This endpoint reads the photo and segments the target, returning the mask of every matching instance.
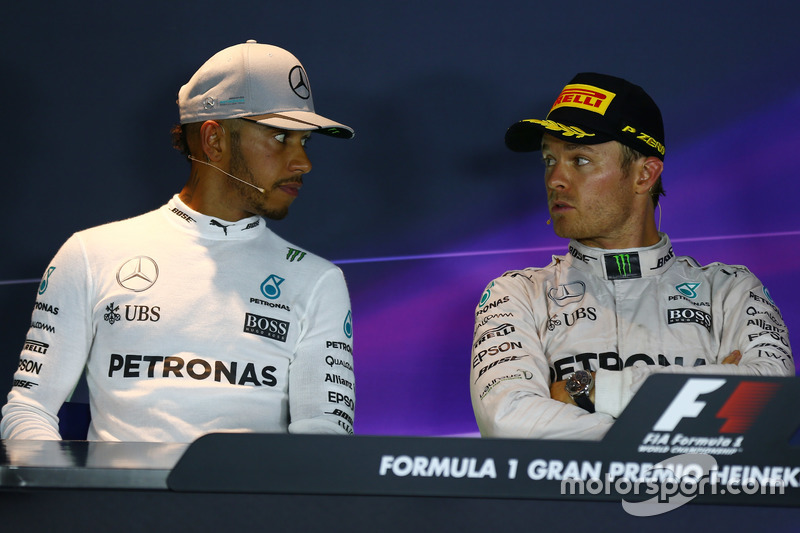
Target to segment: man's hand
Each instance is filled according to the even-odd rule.
[[[550,393],[551,391],[551,398],[571,405],[577,405],[571,396],[567,392],[565,387],[566,383],[566,380],[561,380],[551,384]],[[595,387],[592,387],[588,398],[594,403],[595,399]],[[595,372],[591,372],[593,379],[595,378]]]
[[[551,384],[551,388],[550,391],[552,399],[560,401],[564,403],[576,405],[571,396],[567,393],[565,388],[566,380],[560,380],[562,381],[557,381]]]
[[[721,362],[723,364],[734,364],[738,365],[741,360],[742,356],[741,352],[739,350],[735,350]]]

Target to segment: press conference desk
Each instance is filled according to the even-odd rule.
[[[460,531],[588,531],[592,533],[603,531],[800,531],[800,447],[795,434],[800,423],[797,408],[766,410],[739,434],[720,433],[720,412],[728,412],[741,380],[728,378],[718,391],[689,400],[703,403],[705,414],[681,415],[676,398],[686,397],[686,378],[666,376],[649,382],[646,401],[637,396],[602,442],[410,437],[217,434],[204,436],[190,445],[181,444],[18,441],[0,441],[0,531],[220,531],[243,530],[292,531]],[[610,492],[565,493],[560,478],[594,479],[631,477],[669,462],[671,469],[695,467],[709,460],[727,476],[756,474],[785,480],[782,493],[693,494],[686,503],[639,516],[650,496],[633,497],[621,491],[626,485],[612,486]],[[769,382],[777,405],[800,406],[800,387],[795,379],[760,378],[756,382]],[[662,412],[678,413],[672,432],[652,430],[663,425]],[[682,445],[690,440],[706,445],[708,453],[688,454]],[[678,444],[669,450],[653,443],[659,440]],[[622,503],[635,503],[636,512]]]
[[[297,478],[307,480],[281,494],[270,487],[251,489],[259,480],[246,479],[242,491],[224,486],[226,481],[212,480],[220,471],[200,463],[188,466],[196,471],[188,477],[207,476],[210,486],[199,485],[197,493],[184,487],[170,488],[170,475],[187,449],[185,445],[67,442],[2,442],[5,464],[0,469],[0,531],[221,531],[244,530],[296,531],[497,531],[507,527],[527,531],[558,531],[571,522],[591,531],[625,531],[645,526],[647,531],[757,531],[800,531],[800,507],[789,505],[767,506],[690,503],[662,515],[645,518],[630,516],[617,501],[521,497],[466,497],[457,489],[434,489],[441,494],[410,495],[396,486],[375,486],[374,496],[355,479],[352,494],[346,494],[348,479],[324,479],[325,475],[359,466],[360,460],[341,452],[355,442],[361,453],[366,448],[400,457],[400,450],[415,455],[430,452],[441,454],[447,449],[455,456],[475,453],[477,440],[374,437],[301,437],[277,435],[256,437],[245,443],[218,441],[220,449],[232,444],[242,451],[241,457],[263,461],[252,469],[256,476],[270,473],[270,465],[281,471],[282,452],[290,448],[316,448],[321,458],[339,465],[320,477],[315,471],[306,471],[289,457]],[[460,482],[489,480],[459,478]],[[491,444],[520,444],[500,441]],[[278,471],[278,478],[290,473]]]

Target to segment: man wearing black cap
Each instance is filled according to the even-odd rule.
[[[355,406],[350,301],[342,272],[335,265],[276,236],[260,218],[283,219],[303,185],[303,176],[312,169],[304,147],[312,131],[343,139],[353,137],[353,129],[316,114],[305,70],[295,56],[280,48],[250,41],[221,50],[202,65],[177,95],[181,126],[175,130],[175,143],[191,162],[191,173],[183,189],[158,210],[134,218],[78,232],[67,241],[50,264],[40,286],[32,322],[0,426],[1,438],[60,439],[57,412],[85,369],[92,411],[88,440],[189,442],[209,432],[351,433]]]
[[[736,374],[790,376],[795,372],[786,329],[779,311],[764,286],[744,267],[714,263],[703,267],[690,257],[675,255],[667,235],[658,231],[653,214],[662,191],[661,176],[665,152],[663,125],[659,108],[643,89],[620,78],[594,73],[579,73],[560,93],[545,120],[527,119],[510,126],[505,141],[513,152],[542,151],[549,211],[556,235],[570,239],[569,254],[555,257],[547,267],[510,271],[489,283],[477,307],[471,371],[471,396],[476,419],[483,436],[600,440],[648,375],[654,372]]]

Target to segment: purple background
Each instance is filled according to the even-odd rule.
[[[667,4],[576,0],[566,3],[449,1],[384,3],[306,1],[302,3],[179,1],[112,5],[80,0],[48,9],[26,2],[6,7],[0,34],[3,114],[4,192],[1,196],[6,254],[0,262],[0,387],[8,387],[28,326],[38,280],[61,243],[74,231],[156,208],[183,185],[188,167],[170,145],[168,131],[177,118],[176,91],[206,58],[222,48],[252,38],[287,48],[300,58],[308,72],[318,111],[357,129],[354,141],[314,138],[309,150],[314,168],[288,219],[269,224],[280,235],[341,265],[348,279],[353,306],[357,384],[356,434],[461,435],[477,431],[469,402],[468,377],[474,308],[487,282],[509,269],[544,265],[567,247],[545,224],[547,217],[541,166],[535,154],[513,154],[502,145],[504,130],[519,118],[543,118],[561,87],[578,71],[594,70],[624,77],[643,86],[661,106],[667,132],[662,229],[670,234],[678,254],[748,266],[768,286],[792,333],[800,326],[800,292],[792,274],[800,272],[797,153],[800,146],[800,71],[796,68],[800,44],[796,23],[800,10],[794,2],[762,3],[755,12],[751,2],[702,3],[681,0]]]

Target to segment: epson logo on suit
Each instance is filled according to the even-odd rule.
[[[282,342],[286,342],[289,327],[290,323],[272,318],[249,313],[246,314],[243,331],[249,333],[265,337]]]

